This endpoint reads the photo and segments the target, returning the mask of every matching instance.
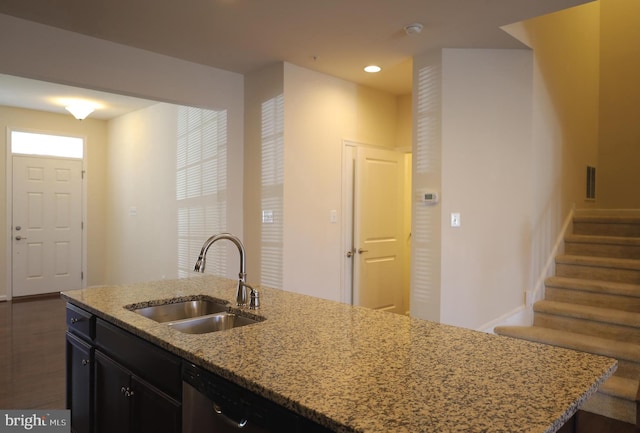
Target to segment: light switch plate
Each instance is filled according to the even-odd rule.
[[[451,213],[451,227],[460,227],[461,223],[460,217],[460,213]]]
[[[262,213],[262,223],[267,224],[273,224],[274,222],[273,211],[269,210],[263,210]]]

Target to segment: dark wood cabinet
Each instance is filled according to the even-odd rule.
[[[135,394],[132,399],[133,431],[137,432],[162,433],[172,433],[181,431],[182,411],[181,403],[168,396],[161,391],[133,375],[131,384],[132,390]]]
[[[66,400],[67,408],[71,410],[71,429],[73,433],[91,433],[93,420],[93,379],[94,349],[89,343],[72,334],[67,331],[66,338],[66,371],[67,379]]]
[[[130,426],[130,418],[131,418],[129,394],[130,390],[130,372],[123,367],[104,354],[96,350],[95,357],[95,411],[96,433],[108,433],[113,432],[128,433],[131,431]]]
[[[77,433],[181,433],[181,397],[181,359],[160,348],[133,335],[73,305],[68,303],[66,344],[67,360],[66,370],[67,378],[67,408],[71,410],[72,432]]]
[[[120,432],[125,433],[133,432],[138,433],[175,433],[181,431],[181,404],[136,375],[120,364],[98,350],[95,355],[95,381],[96,395],[95,399],[96,415],[96,433]]]

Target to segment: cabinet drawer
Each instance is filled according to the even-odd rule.
[[[88,312],[74,305],[67,303],[66,314],[66,323],[68,331],[87,340],[92,340],[95,336],[95,316]]]
[[[99,318],[96,324],[96,345],[114,359],[129,369],[138,376],[146,380],[170,396],[180,401],[182,388],[181,379],[181,359],[174,355],[126,331]]]

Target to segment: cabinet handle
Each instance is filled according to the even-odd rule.
[[[248,419],[241,419],[239,422],[234,420],[225,414],[223,412],[221,407],[217,404],[213,402],[213,411],[223,419],[227,423],[233,427],[238,429],[242,429],[246,427],[248,423]]]
[[[75,323],[79,322],[80,319],[73,317],[70,319],[70,323],[73,324],[77,324]]]
[[[90,360],[84,359],[82,359],[82,365],[85,366],[89,365],[90,364]]]
[[[120,391],[124,396],[128,398],[133,396],[134,394],[134,392],[128,387],[122,386]]]

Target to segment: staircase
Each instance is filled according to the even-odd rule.
[[[565,253],[556,257],[556,275],[546,280],[545,299],[534,304],[534,326],[504,326],[495,328],[496,334],[520,338],[612,357],[619,361],[618,370],[581,409],[593,413],[634,425],[638,425],[636,400],[640,383],[640,211],[576,211],[573,221],[573,233],[565,236]]]

